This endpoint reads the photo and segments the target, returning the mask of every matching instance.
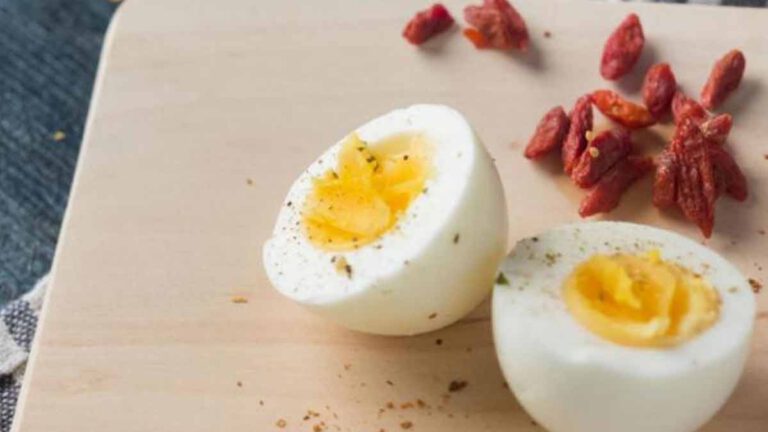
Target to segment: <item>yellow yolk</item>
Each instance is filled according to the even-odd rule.
[[[701,277],[678,265],[661,259],[658,251],[652,251],[646,255],[595,255],[578,265],[565,281],[564,298],[570,312],[578,322],[597,335],[621,345],[652,347],[671,346],[690,339],[713,324],[718,319],[720,302],[717,292]]]
[[[398,219],[407,209],[413,200],[423,191],[425,183],[430,174],[429,145],[421,135],[403,134],[377,143],[371,148],[354,133],[345,140],[339,152],[336,170],[330,170],[320,177],[314,179],[312,191],[308,196],[303,209],[303,219],[308,237],[313,244],[327,250],[341,251],[348,250],[373,242],[394,226]]]

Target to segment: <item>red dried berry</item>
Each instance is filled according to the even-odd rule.
[[[599,213],[605,213],[614,209],[619,203],[621,197],[628,187],[647,173],[653,169],[653,161],[649,158],[638,156],[629,156],[616,164],[600,179],[596,185],[581,202],[579,213],[581,217],[587,217]]]
[[[484,0],[482,5],[478,6],[474,5],[467,6],[464,10],[465,19],[474,29],[464,31],[465,36],[478,48],[494,48],[504,50],[516,49],[524,51],[528,49],[529,37],[525,21],[513,6],[505,0]]]
[[[453,25],[454,20],[449,11],[441,3],[436,3],[429,8],[419,12],[408,22],[402,33],[403,37],[411,43],[415,45],[420,45],[435,35],[447,30]]]
[[[653,205],[661,209],[672,207],[676,204],[676,181],[678,168],[675,153],[666,149],[656,159],[656,169],[653,187]]]
[[[600,178],[604,174],[619,161],[627,156],[632,149],[632,144],[629,131],[623,128],[619,127],[600,133],[590,142],[580,158],[571,175],[572,179],[579,187],[586,188],[590,187],[596,183]]]
[[[628,73],[636,63],[639,58],[643,48],[645,40],[642,27],[639,18],[636,14],[632,13],[625,18],[609,37],[605,44],[601,60],[600,72],[603,77],[608,80],[615,80]]]
[[[706,120],[700,124],[700,129],[707,140],[716,144],[723,144],[726,140],[732,127],[733,119],[731,115],[726,113],[723,113]]]
[[[697,224],[705,237],[710,238],[714,224],[714,206],[717,195],[717,187],[709,144],[696,123],[690,119],[686,119],[678,128],[670,146],[671,150],[675,152],[679,161],[679,168],[676,183],[676,200],[679,207],[687,219]]]
[[[739,201],[744,201],[748,196],[748,188],[746,179],[741,169],[733,158],[722,146],[716,145],[710,145],[709,150],[718,183],[722,184],[726,192],[733,198]]]
[[[720,105],[728,96],[732,92],[738,87],[742,79],[746,65],[746,61],[742,52],[738,50],[732,50],[716,62],[705,85],[702,89],[700,97],[702,106],[710,110]]]
[[[650,67],[645,76],[642,88],[642,94],[645,105],[653,117],[658,118],[666,112],[669,108],[676,91],[677,85],[676,79],[668,63],[661,63]]]
[[[677,91],[674,95],[671,106],[674,121],[676,125],[680,124],[685,117],[690,117],[698,121],[704,121],[708,116],[707,111],[696,101],[690,98],[680,91]]]
[[[577,100],[569,115],[570,121],[570,126],[562,147],[562,158],[565,172],[570,175],[579,158],[587,145],[587,140],[586,133],[592,129],[593,125],[593,116],[591,104],[591,95],[584,95]]]
[[[647,127],[655,123],[655,119],[648,110],[644,107],[626,100],[616,93],[610,90],[597,90],[592,93],[592,99],[596,107],[607,117],[627,128],[634,129]]]
[[[525,157],[532,159],[541,157],[561,147],[569,128],[570,121],[564,110],[561,106],[557,106],[545,114],[538,124],[535,133],[531,138],[524,152]]]

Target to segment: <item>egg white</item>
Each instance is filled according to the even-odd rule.
[[[309,167],[292,186],[279,213],[273,235],[264,245],[263,256],[266,272],[274,287],[285,296],[338,323],[352,329],[385,335],[406,335],[430,331],[447,325],[463,317],[485,298],[491,290],[498,265],[504,255],[507,241],[507,219],[505,199],[498,173],[483,145],[463,116],[449,107],[438,105],[417,105],[390,112],[367,123],[356,130],[361,139],[373,146],[378,142],[403,133],[422,134],[434,146],[432,157],[433,173],[426,183],[426,190],[413,201],[394,227],[375,242],[347,252],[322,251],[307,240],[301,221],[301,210],[312,187],[312,179],[336,167],[338,152],[344,140],[339,141]],[[331,261],[332,256],[343,256],[351,269],[351,276],[339,271]]]
[[[518,400],[537,421],[553,432],[583,432],[606,431],[639,432],[693,431],[711,418],[732,392],[742,371],[748,353],[755,312],[754,296],[747,281],[733,265],[711,250],[680,235],[647,226],[615,222],[591,222],[564,226],[519,242],[500,268],[510,283],[494,287],[492,310],[494,338],[499,361],[505,377]],[[578,323],[568,312],[561,293],[564,280],[576,265],[596,253],[642,253],[652,249],[660,250],[663,259],[670,260],[701,274],[718,292],[722,300],[719,318],[708,330],[673,348],[637,348],[619,345],[601,338]]]

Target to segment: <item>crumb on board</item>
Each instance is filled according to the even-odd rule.
[[[248,299],[246,297],[237,295],[239,296],[233,296],[231,299],[232,303],[239,304],[243,304],[248,303]]]
[[[401,428],[404,429],[410,429],[413,427],[413,423],[410,421],[404,421],[400,423]]]
[[[543,34],[545,38],[550,38],[552,35],[553,34],[549,31],[544,31],[544,33]]]
[[[433,319],[437,317],[437,314],[438,313],[435,312],[431,313],[428,317],[429,320]]]
[[[343,366],[346,371],[350,370],[352,366],[350,363],[345,363]]]
[[[259,400],[259,404],[260,406],[264,406],[264,402],[263,400]]]
[[[767,234],[766,233],[766,230],[764,229],[758,229],[758,234],[763,235]]]
[[[254,183],[253,179],[249,178],[246,178],[246,183],[248,186],[252,186]]]
[[[756,294],[760,292],[762,288],[762,284],[758,281],[755,279],[751,278],[750,277],[748,281],[754,293]]]
[[[390,380],[387,380],[385,381],[386,383],[387,384],[391,386],[394,386],[394,383]]]
[[[287,421],[284,419],[281,418],[277,420],[275,424],[278,428],[285,428],[287,425]]]
[[[237,381],[236,384],[238,387],[242,387],[243,385],[242,381]]]
[[[441,346],[443,344],[443,340],[440,338],[439,338],[435,340],[435,344],[439,346]]]
[[[60,130],[56,130],[52,135],[52,139],[57,142],[61,142],[62,141],[66,138],[66,134],[62,131]]]
[[[453,243],[457,245],[460,239],[460,234],[458,233],[456,233],[453,238]]]
[[[462,380],[454,380],[450,382],[448,387],[448,391],[452,393],[454,392],[458,392],[462,390],[467,387],[468,383],[466,381]]]

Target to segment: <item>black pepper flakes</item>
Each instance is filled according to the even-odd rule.
[[[458,233],[456,233],[453,238],[453,243],[457,245],[460,239],[460,234]]]
[[[499,272],[495,282],[498,285],[503,285],[508,286],[509,284],[509,282],[503,272]]]

